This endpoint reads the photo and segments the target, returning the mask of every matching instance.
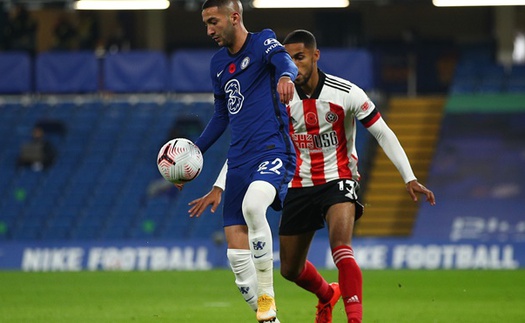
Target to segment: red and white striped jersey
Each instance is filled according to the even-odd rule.
[[[356,120],[362,122],[367,129],[381,117],[373,103],[362,89],[356,85],[344,79],[323,73],[319,70],[320,78],[319,83],[311,97],[307,97],[297,85],[294,97],[287,107],[290,117],[290,134],[295,146],[297,157],[297,163],[294,177],[288,186],[293,187],[305,187],[323,184],[330,181],[340,179],[350,179],[359,180],[358,166],[358,156],[355,148]]]

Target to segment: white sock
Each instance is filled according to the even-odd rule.
[[[238,249],[227,249],[227,256],[232,270],[235,276],[235,282],[243,297],[252,310],[257,311],[257,301],[258,297],[257,290],[257,277],[255,267],[252,259],[250,250]]]
[[[275,188],[269,183],[262,181],[254,181],[249,187],[244,198],[242,208],[244,217],[248,227],[248,232],[250,247],[253,257],[253,261],[256,269],[258,284],[258,296],[265,294],[274,297],[273,278],[273,243],[271,230],[266,218],[266,211],[268,207],[274,200],[276,193]]]

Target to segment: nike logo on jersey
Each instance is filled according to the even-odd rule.
[[[218,79],[223,72],[223,70],[222,70],[216,74],[216,75]]]

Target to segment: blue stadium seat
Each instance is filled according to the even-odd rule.
[[[3,107],[0,116],[0,133],[6,129],[18,135],[10,138],[0,137],[0,144],[7,149],[0,150],[0,165],[2,169],[2,184],[0,188],[0,220],[8,226],[8,231],[0,239],[36,239],[40,240],[63,239],[147,239],[209,236],[218,230],[222,230],[221,217],[215,215],[199,222],[187,217],[188,201],[206,193],[219,171],[227,151],[228,137],[221,138],[209,151],[205,157],[205,169],[193,187],[174,196],[148,197],[148,185],[161,177],[155,164],[155,158],[159,148],[165,141],[171,128],[176,120],[188,116],[196,116],[206,123],[213,113],[213,105],[209,103],[186,104],[170,101],[160,104],[139,103],[135,105],[98,102],[83,103],[35,104],[21,109],[15,105]],[[18,146],[27,137],[33,122],[42,118],[61,120],[66,126],[68,131],[58,146],[59,156],[54,166],[45,172],[37,173],[25,170],[18,170],[8,162],[16,157]]]

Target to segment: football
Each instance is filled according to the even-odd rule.
[[[175,184],[182,184],[194,180],[200,173],[203,166],[203,157],[199,148],[190,140],[183,138],[175,138],[164,144],[158,153],[157,162],[158,169],[162,176],[168,181]]]

